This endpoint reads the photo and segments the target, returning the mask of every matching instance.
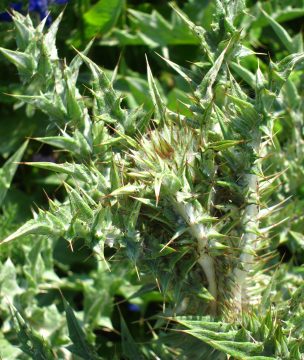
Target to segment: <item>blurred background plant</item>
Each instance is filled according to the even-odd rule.
[[[272,215],[271,223],[279,223],[271,235],[270,249],[273,253],[266,266],[275,269],[275,278],[266,289],[258,314],[244,314],[242,326],[211,322],[211,318],[179,318],[181,333],[167,334],[166,329],[174,326],[158,318],[181,295],[168,290],[172,281],[170,271],[182,257],[185,265],[179,271],[188,273],[193,266],[193,252],[189,251],[186,235],[180,247],[168,246],[161,254],[156,239],[165,237],[161,231],[155,233],[150,262],[144,270],[136,268],[141,250],[130,239],[136,238],[136,230],[130,225],[130,232],[119,245],[129,250],[129,260],[106,246],[104,256],[111,266],[92,254],[101,250],[89,247],[85,238],[71,239],[70,245],[51,236],[29,235],[1,247],[0,300],[0,316],[2,327],[0,342],[0,355],[3,359],[30,358],[71,358],[71,353],[86,359],[93,358],[163,359],[182,358],[221,359],[224,352],[238,358],[265,358],[299,359],[303,346],[298,339],[303,338],[303,276],[304,236],[302,207],[304,202],[303,174],[303,66],[298,64],[274,104],[272,125],[262,128],[264,137],[269,138],[264,166],[268,174],[277,174],[268,201],[272,204],[287,200],[279,211]],[[59,57],[69,63],[75,56],[75,48],[83,50],[91,39],[95,38],[89,53],[91,60],[103,67],[108,78],[115,79],[114,88],[122,97],[122,107],[131,110],[140,107],[151,117],[154,109],[153,96],[148,95],[151,90],[144,59],[147,54],[157,90],[167,110],[192,119],[193,83],[185,81],[189,75],[198,84],[210,68],[210,58],[202,49],[201,40],[169,5],[167,1],[80,0],[67,3],[57,36]],[[20,161],[59,163],[77,161],[88,164],[90,149],[83,153],[77,152],[77,147],[83,148],[81,134],[64,152],[52,136],[58,136],[58,126],[65,130],[57,121],[50,122],[48,115],[35,109],[36,104],[27,103],[20,95],[37,95],[35,85],[20,84],[19,75],[5,57],[0,56],[1,79],[0,84],[0,142],[1,168],[0,195],[1,215],[0,238],[3,239],[33,217],[39,219],[37,208],[59,212],[59,203],[67,200],[63,181],[69,182],[68,174],[61,170],[55,174],[49,172],[50,165],[37,167],[15,164]],[[256,75],[258,68],[265,74],[268,68],[291,54],[303,52],[303,34],[304,2],[300,0],[272,1],[248,1],[237,17],[237,25],[242,28],[242,47],[234,62],[229,64],[234,77],[248,96],[255,99]],[[65,1],[21,1],[16,3],[0,2],[0,44],[2,48],[15,49],[16,34],[6,10],[12,8],[24,15],[29,11],[35,27],[48,11],[52,12],[46,23],[49,28],[61,11]],[[221,1],[188,0],[175,2],[183,13],[208,33],[218,34],[227,25],[221,14]],[[77,84],[85,106],[92,109],[90,62],[89,66],[80,68]],[[200,304],[212,298],[206,288],[198,287],[191,296]],[[107,245],[118,235],[107,214],[103,214],[107,227]],[[165,231],[172,232],[173,213],[166,213],[163,219]],[[225,83],[217,83],[218,108],[226,105],[219,100],[226,90]],[[137,276],[157,268],[160,272],[141,283]],[[119,171],[113,164],[110,182],[120,184]],[[157,207],[152,199],[143,199],[147,217],[152,215],[147,209]],[[102,157],[102,151],[110,138],[99,139],[103,145],[97,153],[101,162],[110,160]],[[162,57],[184,67],[175,72]],[[199,283],[202,275],[194,271],[190,284]],[[221,36],[208,38],[208,44],[218,45]],[[88,178],[82,168],[76,183]],[[140,194],[126,188],[125,193],[141,199]],[[151,222],[157,222],[161,216],[154,210]],[[167,269],[161,261],[172,253]],[[130,146],[128,138],[114,149]],[[250,348],[250,337],[256,340],[258,346]],[[297,340],[287,341],[290,331]],[[35,141],[31,139],[47,137],[46,141]],[[60,208],[64,219],[70,215]],[[84,231],[81,224],[77,224],[79,233]],[[125,134],[133,136],[131,127]],[[115,158],[118,169],[121,158]],[[19,42],[19,52],[24,50]],[[68,302],[63,303],[62,294]]]

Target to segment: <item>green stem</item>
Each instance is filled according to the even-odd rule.
[[[242,219],[243,227],[243,233],[241,240],[240,247],[242,251],[239,259],[243,269],[237,268],[234,269],[234,278],[235,286],[232,299],[238,312],[242,312],[242,307],[246,305],[247,289],[247,278],[249,273],[253,266],[255,251],[257,247],[258,236],[256,232],[258,228],[259,206],[259,178],[257,174],[259,170],[255,160],[251,167],[251,171],[245,175],[245,182],[247,190],[247,205],[245,208]],[[260,152],[260,137],[257,131],[255,135],[255,139],[252,143],[252,147],[254,152],[257,157]]]
[[[178,212],[183,218],[189,226],[189,230],[192,235],[197,241],[197,247],[199,255],[197,262],[203,270],[207,279],[209,292],[213,296],[214,300],[211,304],[211,311],[214,315],[216,311],[217,290],[217,286],[215,268],[214,259],[209,255],[208,250],[208,229],[205,225],[200,222],[202,215],[201,210],[194,205],[189,203],[177,202],[176,204]]]

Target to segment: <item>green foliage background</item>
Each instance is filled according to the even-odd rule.
[[[268,74],[268,67],[278,63],[289,55],[303,53],[303,36],[304,2],[300,0],[247,1],[244,9],[242,1],[189,0],[174,3],[183,12],[181,17],[166,1],[78,0],[68,3],[59,27],[56,42],[60,61],[49,66],[63,70],[77,54],[76,49],[83,50],[94,37],[87,57],[79,55],[69,76],[71,99],[69,111],[75,111],[69,121],[60,119],[59,107],[47,107],[37,101],[40,91],[48,91],[54,84],[46,76],[35,82],[18,62],[19,74],[5,56],[0,56],[0,151],[1,159],[0,182],[0,239],[15,239],[0,245],[0,357],[4,359],[226,359],[227,354],[236,359],[303,359],[304,241],[303,209],[304,201],[303,168],[303,62],[298,62],[279,94],[280,80],[275,79],[267,88],[258,83],[256,73]],[[123,166],[144,177],[141,159],[148,158],[157,165],[157,160],[141,136],[157,129],[170,128],[173,114],[198,122],[203,116],[224,118],[221,131],[227,127],[228,140],[212,130],[187,123],[189,127],[207,133],[208,148],[219,157],[220,169],[225,174],[230,147],[250,156],[254,156],[242,142],[250,143],[250,134],[229,135],[233,127],[224,116],[230,105],[241,108],[239,118],[253,110],[246,101],[258,112],[259,96],[263,97],[260,112],[270,116],[258,127],[267,141],[263,171],[271,185],[263,200],[267,207],[282,202],[279,211],[269,214],[262,221],[263,227],[277,226],[266,234],[267,251],[261,246],[257,271],[251,276],[263,290],[259,304],[250,305],[240,317],[210,313],[209,306],[212,299],[203,272],[195,266],[196,248],[164,199],[177,183],[169,178],[169,185],[153,182],[149,193],[144,187],[151,179],[142,184],[121,170],[123,154],[131,148],[134,152]],[[241,30],[242,47],[228,56],[229,70],[234,78],[230,83],[219,77],[213,86],[211,99],[202,84],[198,98],[216,105],[214,113],[207,113],[208,105],[196,101],[194,87],[205,79],[212,66],[212,56],[218,57],[229,41],[235,46],[237,32]],[[108,132],[98,133],[92,150],[85,141],[86,122],[73,122],[77,116],[83,120],[86,107],[93,118],[101,109]],[[0,23],[0,47],[15,50],[16,33],[12,23]],[[240,203],[246,189],[237,190],[224,178],[221,184],[232,197],[233,205]],[[112,214],[105,212],[98,219],[96,203],[102,198],[111,208]],[[208,34],[209,54],[194,24],[203,27]],[[97,240],[88,236],[87,224],[108,237]],[[220,239],[215,257],[220,259],[227,250],[225,241]],[[194,306],[182,311],[185,287]],[[89,59],[105,69],[98,81],[94,77],[95,66]],[[50,9],[54,20],[63,9],[51,4]],[[212,172],[212,160],[205,156],[201,162]],[[181,126],[184,141],[192,137]],[[72,224],[66,232],[60,230],[65,222]],[[77,61],[87,64],[81,67],[77,79]],[[219,207],[215,216],[223,217],[224,209]],[[108,165],[109,173],[100,171],[104,163]],[[219,229],[231,237],[228,227]],[[36,14],[32,14],[34,26],[38,25]],[[123,236],[118,232],[118,222],[124,230]],[[21,162],[38,162],[29,166],[17,163]],[[158,168],[150,167],[149,172],[157,174]],[[97,97],[107,100],[96,105]],[[63,142],[59,135],[71,136]],[[3,11],[9,4],[4,2],[0,7]],[[239,255],[228,251],[228,258]],[[150,62],[147,71],[145,54]],[[74,92],[75,83],[81,96]],[[203,188],[193,187],[198,194]],[[268,102],[275,105],[270,112]],[[268,278],[257,277],[266,272]],[[93,217],[98,225],[89,223]],[[25,51],[19,42],[19,52]],[[157,193],[162,201],[157,205]],[[244,103],[237,102],[237,94]]]

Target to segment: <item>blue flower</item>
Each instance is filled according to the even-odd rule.
[[[131,303],[129,303],[128,306],[128,310],[131,312],[138,312],[140,311],[140,307],[138,305]]]
[[[41,20],[45,18],[48,14],[48,9],[49,5],[55,4],[58,5],[62,5],[66,4],[69,0],[29,0],[29,4],[28,11],[30,12],[34,12],[38,13]],[[8,11],[0,13],[0,21],[11,21],[11,17],[10,13]],[[10,8],[15,10],[19,12],[21,12],[22,8],[22,4],[20,3],[12,3],[11,5],[10,3]],[[50,15],[49,15],[46,21],[47,25],[51,24],[51,19]]]
[[[29,0],[29,9],[28,7],[29,12],[35,12],[39,13],[41,19],[42,19],[47,15],[48,5],[48,1],[46,0]]]
[[[41,20],[45,18],[48,14],[48,6],[54,3],[54,4],[61,5],[65,4],[69,1],[67,0],[29,0],[29,12],[37,12],[39,15]],[[46,21],[46,22],[48,26],[51,22],[51,16],[49,15]]]
[[[11,19],[11,14],[7,11],[0,13],[0,21],[6,22],[10,22],[12,18]],[[21,13],[22,5],[21,3],[13,3],[11,4],[10,4],[9,8],[15,10]]]
[[[54,3],[58,5],[64,5],[69,1],[67,0],[52,0],[54,1],[50,1],[50,3]]]

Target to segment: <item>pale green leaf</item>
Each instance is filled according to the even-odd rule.
[[[22,52],[9,50],[10,49],[5,49],[0,47],[0,52],[12,63],[17,67],[20,72],[25,74],[30,75],[33,73],[35,66],[34,60],[33,60],[32,56],[29,55]]]
[[[14,176],[16,171],[18,167],[18,162],[20,162],[28,143],[27,140],[5,163],[0,170],[0,206],[1,206],[8,190],[9,189]]]

